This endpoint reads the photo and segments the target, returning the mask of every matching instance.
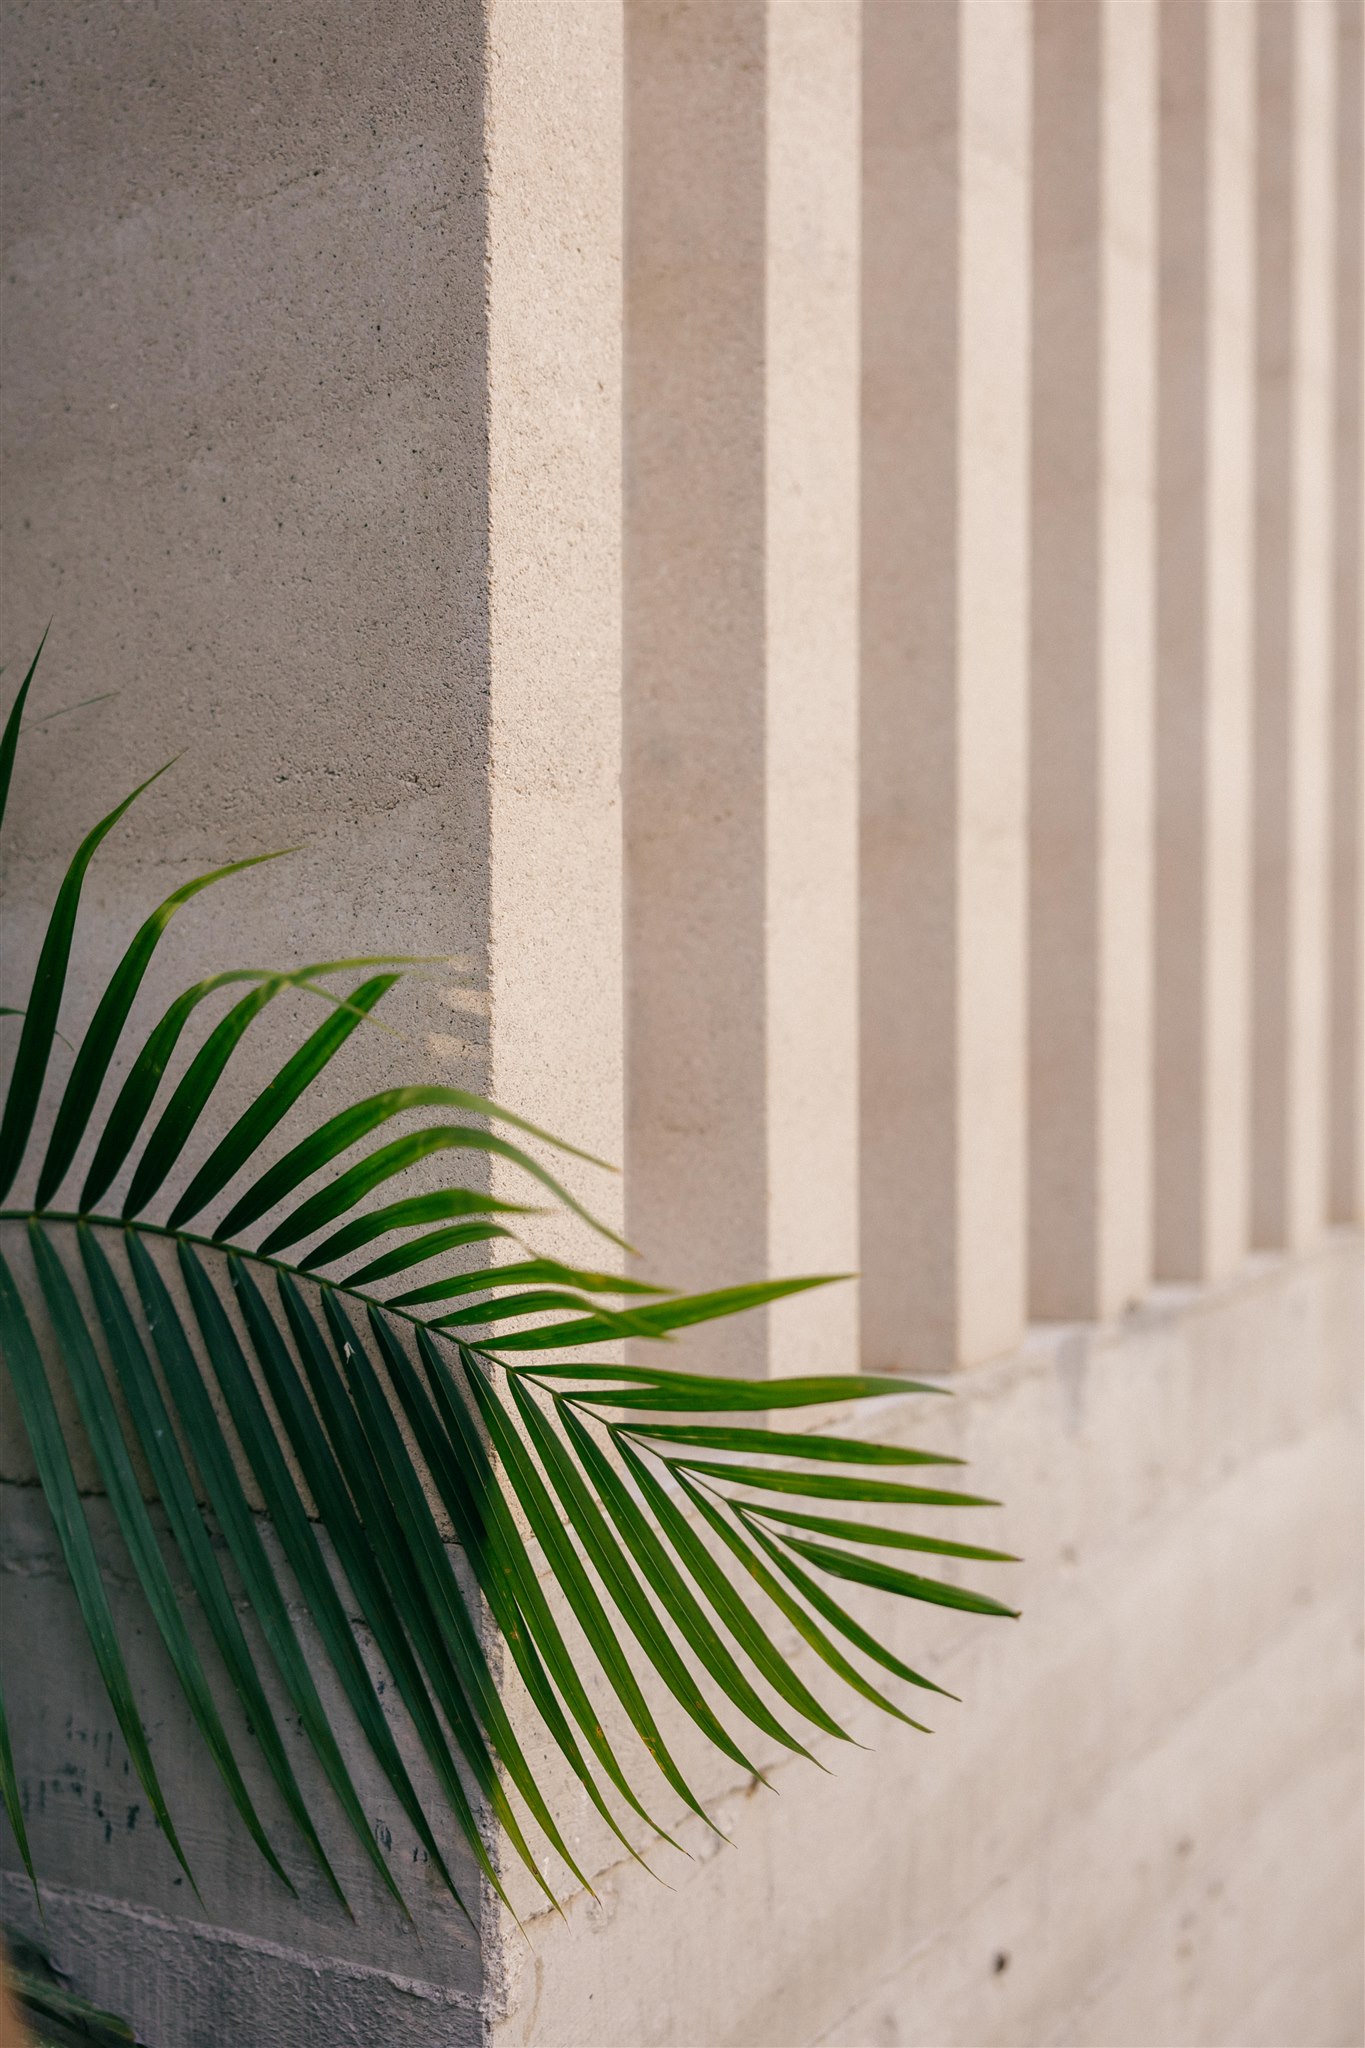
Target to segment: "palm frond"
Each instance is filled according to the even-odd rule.
[[[215,971],[183,990],[148,1031],[136,1022],[138,999],[169,921],[202,892],[279,853],[221,864],[174,890],[135,932],[83,1029],[43,1147],[34,1142],[90,861],[155,775],[87,833],[61,882],[30,990],[2,1011],[23,1020],[0,1124],[0,1347],[81,1614],[130,1757],[170,1848],[195,1882],[163,1793],[74,1470],[90,1460],[200,1741],[242,1822],[280,1882],[293,1888],[289,1849],[263,1822],[251,1776],[264,1769],[303,1849],[348,1912],[324,1837],[342,1820],[398,1907],[403,1897],[348,1763],[357,1731],[452,1899],[451,1842],[506,1897],[488,1831],[496,1830],[551,1900],[538,1842],[587,1886],[503,1697],[491,1645],[504,1648],[543,1730],[606,1826],[635,1857],[634,1821],[669,1843],[638,1774],[657,1772],[674,1801],[714,1826],[664,1735],[657,1702],[664,1698],[736,1767],[760,1777],[763,1748],[809,1757],[848,1734],[813,1682],[831,1679],[911,1727],[921,1727],[857,1661],[924,1692],[942,1694],[839,1603],[828,1581],[995,1617],[1002,1603],[874,1555],[887,1550],[995,1564],[1008,1554],[827,1508],[979,1509],[984,1497],[883,1473],[960,1462],[939,1452],[771,1425],[769,1416],[939,1388],[901,1376],[851,1374],[752,1382],[580,1355],[626,1336],[650,1342],[826,1284],[822,1275],[689,1295],[539,1254],[520,1234],[548,1202],[628,1249],[532,1146],[600,1170],[604,1163],[479,1096],[445,1086],[393,1085],[315,1123],[272,1158],[271,1143],[414,960],[382,956]],[[286,991],[323,1001],[328,1011],[215,1141],[219,1082],[260,1015]],[[444,1155],[499,1159],[526,1179],[529,1202],[454,1183],[406,1195],[389,1185]],[[358,1614],[418,1742],[434,1798],[415,1785],[350,1618]],[[34,1887],[22,1785],[0,1704],[0,1796]],[[36,656],[0,736],[2,818]],[[314,1813],[300,1783],[301,1746],[311,1750],[328,1809]],[[176,1599],[167,1548],[191,1589],[204,1631],[191,1630]],[[60,1197],[83,1152],[90,1157],[74,1208]],[[315,1674],[326,1667],[345,1709],[325,1707]],[[604,1693],[621,1709],[625,1737],[605,1733]],[[500,1243],[521,1254],[492,1265],[470,1248]],[[164,1534],[142,1497],[145,1472],[164,1511]]]

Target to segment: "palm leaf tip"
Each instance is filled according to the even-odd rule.
[[[50,619],[43,632],[6,719],[3,731],[0,735],[0,826],[4,821],[22,721],[29,691],[51,629]]]
[[[19,1169],[36,1115],[57,1026],[78,910],[86,872],[100,845],[131,806],[174,763],[169,761],[147,778],[89,831],[76,851],[59,888],[40,952],[0,1126],[0,1202],[8,1195]]]

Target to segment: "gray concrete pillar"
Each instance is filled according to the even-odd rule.
[[[1019,1340],[1025,1316],[1025,1030],[1020,988],[1026,973],[1025,821],[1027,800],[1028,416],[1031,21],[1020,0],[972,0],[961,13],[959,392],[957,818],[959,918],[957,1053],[954,1096],[957,1117],[958,1355],[967,1362],[997,1353]]]
[[[1157,483],[1154,1048],[1153,1107],[1153,1244],[1155,1272],[1166,1278],[1202,1273],[1205,1262],[1207,1116],[1206,1010],[1209,992],[1203,964],[1209,940],[1206,874],[1208,847],[1208,544],[1210,361],[1210,17],[1201,0],[1177,0],[1159,12],[1159,268],[1157,418]]]
[[[1295,9],[1292,0],[1259,0],[1257,24],[1256,429],[1255,641],[1253,789],[1252,1242],[1260,1247],[1284,1244],[1287,1232],[1288,1072],[1290,578],[1292,402]]]
[[[858,1269],[858,686],[859,262],[862,9],[843,0],[780,0],[769,8],[768,45],[766,288],[766,804],[767,1270],[776,1274]],[[768,1312],[771,1371],[778,1374],[835,1372],[855,1368],[859,1357],[858,1289],[850,1284],[776,1303]]]

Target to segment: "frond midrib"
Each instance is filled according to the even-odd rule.
[[[379,1296],[353,1287],[301,1265],[266,1255],[251,1247],[180,1228],[94,1212],[31,1208],[0,1208],[0,1223],[12,1222],[57,1225],[82,1225],[123,1234],[129,1231],[175,1243],[182,1243],[227,1257],[232,1256],[314,1286],[325,1287],[413,1326],[425,1329],[431,1335],[448,1338],[446,1333],[408,1310],[392,1307]],[[466,1348],[477,1350],[477,1346],[466,1343]]]

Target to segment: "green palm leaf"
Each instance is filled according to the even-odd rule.
[[[84,877],[98,847],[138,797],[166,770],[160,768],[101,820],[82,840],[63,880],[43,942],[25,1010],[24,1022],[0,1127],[0,1202],[8,1194],[17,1174],[34,1121],[56,1029]]]
[[[673,1790],[696,1814],[714,1826],[676,1764],[619,1642],[617,1633],[535,1463],[496,1393],[469,1352],[462,1354],[469,1385],[513,1493],[550,1562],[557,1584],[641,1741]]]
[[[80,1197],[81,1212],[89,1213],[99,1204],[123,1165],[139,1133],[184,1030],[197,1007],[224,987],[249,982],[267,986],[266,1002],[286,989],[299,989],[341,1006],[343,1001],[322,985],[323,977],[360,968],[393,962],[369,958],[316,963],[287,973],[261,969],[235,969],[212,975],[182,992],[168,1008],[140,1050],[98,1140],[95,1155]]]
[[[429,1404],[400,1347],[385,1347],[399,1396],[460,1541],[470,1559],[494,1615],[542,1715],[596,1807],[632,1855],[636,1854],[612,1817],[549,1687],[551,1679],[614,1789],[655,1832],[671,1840],[650,1817],[627,1781],[567,1648],[468,1409],[457,1396],[448,1367],[424,1329],[417,1329],[417,1342],[433,1397]],[[522,1649],[529,1654],[523,1669]]]
[[[29,691],[50,630],[50,626],[44,631],[8,714],[0,741],[0,826],[5,816],[22,720]]]
[[[625,1544],[691,1650],[733,1704],[751,1723],[787,1748],[814,1761],[802,1743],[787,1731],[741,1670],[683,1573],[679,1571],[625,1484],[581,1420],[566,1407],[560,1413],[567,1436]],[[846,1739],[842,1729],[775,1655],[769,1664],[760,1655],[755,1659],[766,1678],[797,1710],[836,1739]],[[704,1547],[676,1543],[677,1529],[672,1527],[677,1550],[718,1609],[717,1588],[702,1564]],[[662,1496],[652,1488],[642,1466],[636,1464],[632,1473],[658,1519],[669,1525],[666,1507],[661,1517]]]
[[[170,1227],[176,1229],[196,1216],[252,1158],[272,1131],[342,1047],[351,1034],[401,976],[390,973],[365,981],[352,992],[343,1008],[322,1023],[286,1063],[226,1134],[190,1183],[168,1218]]]
[[[333,1889],[341,1895],[291,1766],[207,1532],[198,1511],[194,1490],[162,1393],[118,1278],[95,1233],[83,1224],[79,1228],[81,1253],[104,1326],[120,1389],[199,1604],[263,1756],[293,1820]],[[273,1853],[261,1843],[269,1862]]]
[[[161,1827],[193,1888],[195,1882],[171,1819],[149,1749],[77,1487],[48,1378],[10,1268],[0,1254],[0,1323],[5,1355],[41,1483],[100,1672],[134,1766]]]
[[[683,1489],[703,1518],[767,1596],[826,1665],[849,1686],[893,1716],[923,1732],[930,1732],[886,1698],[843,1654],[813,1619],[807,1607],[794,1600],[713,1499],[682,1475]],[[749,1520],[742,1510],[732,1510],[742,1527],[807,1596],[808,1605],[824,1615],[851,1640],[910,1683],[940,1694],[944,1690],[882,1650],[878,1655],[869,1636],[794,1567],[787,1571],[780,1551]]]
[[[580,1467],[522,1382],[513,1378],[512,1391],[524,1425],[571,1526],[622,1619],[678,1704],[716,1747],[752,1776],[762,1775],[714,1713],[689,1666],[678,1651],[652,1603],[645,1596],[625,1554],[612,1538],[606,1519]]]
[[[546,1212],[498,1199],[476,1189],[446,1188],[399,1201],[361,1214],[309,1252],[300,1263],[302,1270],[310,1272],[343,1259],[380,1237],[454,1217],[499,1214],[532,1215]],[[352,1276],[356,1284],[388,1276],[477,1238],[458,1234],[482,1228],[471,1224],[461,1224],[405,1241]]]
[[[942,1389],[900,1376],[847,1374],[756,1382],[580,1356],[583,1349],[629,1338],[655,1342],[825,1283],[812,1277],[689,1295],[543,1256],[513,1233],[545,1210],[448,1180],[424,1193],[373,1200],[418,1164],[500,1158],[554,1206],[623,1245],[534,1149],[603,1164],[480,1096],[443,1086],[391,1086],[296,1132],[288,1124],[410,962],[383,956],[212,972],[183,991],[144,1035],[133,1028],[135,1002],[171,916],[263,854],[218,866],[172,892],[133,935],[76,1043],[28,1204],[0,1212],[26,1279],[0,1257],[0,1346],[83,1620],[131,1759],[171,1849],[189,1872],[160,1783],[74,1474],[75,1436],[94,1467],[203,1750],[262,1856],[289,1885],[287,1847],[260,1816],[246,1766],[256,1751],[300,1843],[348,1912],[322,1830],[344,1824],[388,1897],[403,1899],[348,1759],[367,1748],[430,1865],[462,1910],[449,1843],[502,1892],[486,1826],[499,1830],[547,1897],[541,1843],[587,1886],[498,1683],[485,1625],[503,1644],[542,1728],[596,1813],[634,1857],[622,1807],[667,1841],[636,1788],[634,1764],[601,1725],[604,1690],[675,1801],[715,1826],[668,1747],[658,1703],[669,1702],[738,1768],[759,1774],[728,1715],[765,1742],[808,1757],[845,1733],[789,1647],[793,1633],[815,1672],[918,1728],[849,1653],[922,1690],[942,1693],[841,1607],[824,1580],[998,1617],[1010,1608],[873,1555],[890,1548],[995,1564],[1006,1554],[797,1504],[862,1503],[927,1510],[989,1505],[981,1497],[872,1475],[869,1469],[960,1463],[933,1451],[766,1424],[768,1415]],[[86,834],[61,883],[31,988],[0,1009],[23,1020],[0,1128],[0,1200],[26,1168],[59,1025],[86,871],[139,790]],[[210,1128],[220,1081],[256,1019],[293,990],[329,1008],[225,1130]],[[0,1799],[31,1877],[35,1870],[3,1706],[0,1710]],[[2,817],[35,656],[0,737]],[[433,1792],[419,1794],[389,1722],[396,1710],[412,1724]],[[51,1206],[86,1139],[94,1148],[76,1212]],[[423,1108],[454,1116],[365,1148],[374,1133]],[[177,1561],[204,1624],[203,1653],[173,1590]],[[152,1210],[187,1154],[199,1161],[162,1221]],[[296,1741],[310,1753],[325,1810],[302,1790]],[[273,1564],[245,1485],[254,1486],[284,1560]],[[325,1708],[314,1673],[329,1664],[344,1704]],[[521,1256],[471,1264],[471,1248],[505,1243]],[[44,1308],[50,1357],[36,1338],[24,1295]],[[131,1163],[120,1216],[98,1208]],[[164,1533],[141,1496],[144,1469],[164,1510]],[[363,1657],[350,1614],[361,1618],[383,1673]],[[277,1684],[290,1706],[286,1724],[269,1702]],[[221,1220],[188,1227],[226,1195]],[[125,1072],[102,1114],[106,1081]]]
[[[391,1308],[422,1305],[450,1299],[460,1294],[533,1282],[553,1283],[582,1293],[656,1295],[670,1290],[624,1277],[570,1267],[555,1259],[533,1258],[522,1261],[468,1271],[392,1296],[387,1303]],[[641,1334],[654,1334],[646,1325],[641,1325]]]
[[[418,1478],[405,1449],[391,1408],[382,1396],[370,1361],[335,1294],[324,1295],[324,1307],[337,1351],[378,1461],[385,1488],[401,1515],[411,1543],[418,1579],[427,1597],[447,1653],[440,1669],[454,1668],[471,1709],[466,1755],[481,1787],[525,1863],[551,1898],[492,1765],[490,1747],[553,1845],[575,1875],[587,1884],[551,1817],[513,1731]]]
[[[374,1638],[397,1682],[442,1789],[468,1843],[494,1886],[499,1882],[484,1853],[476,1821],[411,1647],[427,1627],[427,1614],[414,1590],[411,1559],[401,1535],[386,1521],[383,1532],[393,1547],[388,1551],[365,1530],[324,1433],[309,1402],[287,1346],[246,1267],[234,1260],[229,1270],[256,1357],[305,1478]],[[301,1304],[293,1330],[301,1354],[309,1360],[314,1387],[327,1353]],[[468,1918],[468,1911],[438,1849],[434,1858],[439,1874]],[[366,1498],[373,1518],[383,1489],[372,1489]],[[455,1725],[467,1726],[468,1717],[461,1700]]]

